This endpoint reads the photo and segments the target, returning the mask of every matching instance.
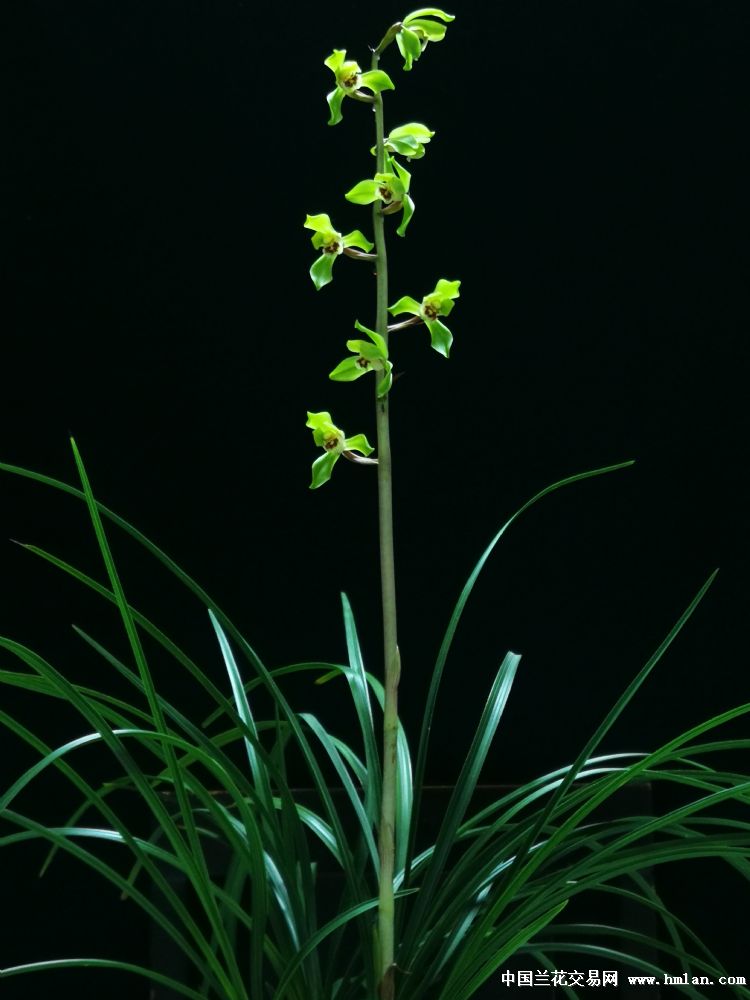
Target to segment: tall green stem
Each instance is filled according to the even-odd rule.
[[[397,631],[392,504],[392,471],[389,426],[389,401],[387,396],[380,398],[376,398],[380,558],[384,649],[384,711],[382,792],[379,831],[379,1000],[392,1000],[395,996],[394,963],[394,895],[393,888],[395,845],[396,783],[396,757],[398,722],[397,697],[400,670]],[[388,272],[384,222],[380,202],[376,201],[373,207],[373,223],[376,254],[376,331],[388,342]],[[377,172],[385,172],[385,162],[383,102],[380,94],[376,94],[374,104],[376,131]],[[373,52],[372,69],[377,69],[382,44]]]

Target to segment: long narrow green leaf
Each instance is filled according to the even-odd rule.
[[[345,673],[358,719],[363,740],[368,777],[365,787],[365,808],[373,824],[377,825],[379,818],[381,783],[382,779],[380,760],[365,670],[353,613],[346,594],[342,593],[341,597],[350,670]]]
[[[212,609],[223,627],[239,644],[283,713],[297,741],[315,787],[322,800],[333,831],[341,848],[346,843],[336,813],[335,806],[326,785],[325,779],[318,766],[311,748],[294,713],[270,673],[265,667],[255,651],[234,625],[231,620],[197,583],[155,544],[127,521],[98,501],[94,501],[98,511],[137,541],[163,565],[191,592],[208,608]],[[0,463],[0,470],[37,482],[85,501],[86,497],[83,491],[49,476],[6,463]],[[341,850],[343,866],[348,885],[355,891],[358,884],[358,878],[347,848]],[[372,946],[365,936],[365,928],[360,927],[362,949],[366,951]],[[374,971],[368,967],[368,989],[372,992],[374,988]]]
[[[166,726],[144,651],[115,564],[102,522],[98,505],[91,488],[86,470],[75,441],[71,437],[71,445],[91,521],[128,640],[143,683],[156,730],[164,733]],[[194,823],[189,801],[181,779],[181,774],[171,750],[167,747],[167,761],[173,786],[180,806],[181,818],[189,845],[189,851],[185,852],[185,862],[192,868],[193,884],[220,943],[228,974],[238,997],[244,996],[243,980],[235,956],[230,947],[208,887],[209,880],[208,867]]]
[[[151,717],[149,713],[122,699],[92,688],[80,685],[74,685],[82,697],[97,704],[99,710],[109,721],[116,720],[123,726],[134,719],[146,724],[151,725]],[[64,696],[54,685],[40,677],[20,672],[0,670],[0,684],[16,687],[42,695],[63,700]]]
[[[184,984],[156,971],[131,963],[107,959],[91,958],[76,958],[74,959],[58,959],[38,962],[0,969],[0,978],[7,978],[18,975],[65,969],[94,968],[109,969],[136,974],[175,991],[192,1000],[205,1000],[205,994],[200,994]]]
[[[421,807],[421,799],[431,730],[438,693],[445,665],[456,630],[469,597],[480,574],[492,552],[509,527],[528,509],[547,495],[565,486],[583,480],[623,469],[633,465],[633,460],[588,471],[565,478],[548,486],[535,495],[516,511],[500,529],[480,557],[462,590],[451,617],[437,657],[428,692],[420,735],[415,771],[415,782],[414,822],[409,853],[409,859],[413,856],[416,831]],[[410,861],[407,865],[407,885],[409,879],[408,874]]]
[[[555,952],[562,954],[573,954],[590,955],[598,959],[604,959],[610,962],[617,968],[630,965],[652,975],[662,977],[665,973],[664,969],[638,956],[609,947],[575,942],[550,942],[540,941],[537,946],[546,951],[553,947]],[[672,984],[675,989],[698,1000],[710,1000],[710,995],[697,990],[690,984]]]
[[[576,922],[547,927],[546,933],[552,937],[540,946],[555,951],[554,944],[560,935],[564,942],[566,934],[571,941],[587,942],[588,937],[602,937],[639,945],[647,951],[655,951],[679,960],[680,967],[684,969],[687,962],[704,974],[708,974],[716,980],[727,972],[717,964],[713,964],[657,939],[626,927]],[[728,988],[738,996],[750,996],[750,991],[734,986]]]
[[[135,624],[150,636],[192,676],[218,705],[216,714],[227,713],[232,715],[231,704],[209,678],[179,646],[143,614],[128,603],[129,612]],[[41,558],[83,584],[113,604],[117,605],[117,598],[113,591],[66,561],[35,545],[21,544],[23,549]],[[74,630],[80,632],[74,625]]]
[[[530,854],[531,848],[555,807],[568,790],[580,770],[666,651],[689,619],[716,576],[715,571],[704,584],[641,670],[631,682],[585,745],[572,767],[566,774],[531,828],[503,890],[481,922],[488,929],[522,882],[530,877],[568,832],[600,802],[607,798],[607,790],[600,793],[601,798],[583,807],[566,820],[541,849]],[[617,777],[612,780],[612,788],[622,781]],[[634,770],[644,766],[642,762],[632,766]]]
[[[608,861],[599,862],[596,856],[592,857],[585,866],[559,872],[556,887],[548,884],[541,888],[532,885],[512,915],[504,919],[502,926],[504,933],[512,932],[513,927],[525,922],[551,903],[572,897],[636,871],[643,871],[665,863],[705,857],[729,859],[736,856],[746,858],[750,853],[750,838],[745,834],[739,836],[723,834],[716,834],[686,839],[671,839],[666,841],[641,845],[637,848],[624,849]],[[486,929],[479,922],[474,929],[474,935],[482,935]]]
[[[7,810],[3,815],[6,820],[21,828],[21,832],[0,837],[0,847],[20,842],[25,839],[40,838],[56,844],[63,850],[96,871],[120,890],[127,893],[129,898],[136,902],[148,915],[178,946],[195,967],[203,974],[210,974],[210,966],[194,949],[182,933],[152,901],[135,887],[131,886],[120,873],[95,855],[81,847],[73,841],[64,828],[60,830],[41,824],[11,810]],[[155,853],[153,846],[139,840],[139,846],[150,853]],[[157,855],[163,860],[174,860],[167,852],[161,852]],[[218,986],[216,979],[211,973],[211,980]]]
[[[442,991],[439,996],[439,1000],[469,1000],[474,994],[506,960],[557,916],[565,908],[566,902],[551,908],[544,914],[519,931],[514,937],[501,943],[491,940],[485,943],[484,949],[476,954],[476,964],[469,960],[457,962]]]
[[[98,710],[81,696],[74,686],[41,657],[17,643],[0,636],[0,647],[6,648],[59,687],[68,702],[80,712],[96,730],[130,777],[142,797],[148,804],[170,841],[183,869],[190,879],[194,877],[194,858],[185,848],[180,837],[174,835],[174,823],[156,792],[152,789],[150,781],[142,771]],[[230,988],[224,969],[183,904],[172,892],[161,874],[152,866],[149,873],[170,900],[185,926],[190,928],[192,936],[210,964],[219,981],[224,981],[224,988]],[[175,738],[167,733],[147,733],[143,731],[140,738],[155,737],[155,745],[164,745],[171,754],[170,742]],[[203,883],[193,887],[203,891],[204,899],[212,893],[205,879]],[[124,829],[133,850],[133,838]],[[215,906],[211,895],[209,913]]]
[[[343,665],[312,661],[289,664],[283,667],[269,669],[268,674],[275,681],[284,677],[306,672],[324,673],[323,677],[314,683],[324,683],[327,675],[338,676],[345,673],[348,668]],[[224,707],[220,706],[204,719],[201,724],[204,729],[208,728],[227,711]],[[246,695],[250,695],[252,691],[264,685],[263,677],[257,677],[243,683]]]
[[[555,964],[549,956],[536,947],[530,952],[537,961],[537,966],[540,970],[551,971],[555,969]],[[570,987],[561,987],[565,995],[573,1000],[578,1000],[579,995]]]
[[[693,945],[698,947],[709,962],[718,968],[719,963],[716,957],[692,929],[683,921],[667,908],[652,885],[644,875],[639,872],[634,872],[631,877],[640,889],[642,894],[626,889],[622,886],[608,884],[595,887],[595,891],[611,894],[639,904],[649,908],[659,916],[664,924],[675,948],[687,954],[683,938],[688,938]]]
[[[379,859],[377,847],[373,836],[371,820],[368,816],[350,775],[342,760],[341,756],[326,730],[314,716],[308,713],[301,713],[300,717],[313,731],[323,747],[332,763],[356,815],[360,832],[367,845],[370,855],[373,871],[376,875],[379,869]]]
[[[499,852],[511,858],[517,847],[518,833],[511,832],[518,827],[509,826],[509,811],[507,810],[483,830],[479,830],[475,842],[462,856],[443,886],[442,897],[436,900],[436,907],[441,908],[443,900],[449,902],[445,914],[450,911],[450,901],[472,878],[472,866],[478,863],[482,853],[486,853],[494,865]],[[593,799],[601,788],[605,788],[605,796],[612,791],[612,783],[606,776],[615,774],[618,787],[625,782],[640,778],[650,780],[665,780],[713,791],[720,787],[708,779],[714,775],[710,770],[702,769],[698,772],[702,777],[696,778],[686,773],[651,769],[635,771],[631,770],[615,769],[605,769],[605,777],[583,787],[574,794],[568,795],[553,811],[550,818],[556,820],[566,813],[571,812],[581,804]],[[742,775],[737,776],[723,775],[723,781],[734,785],[736,798],[743,798],[743,793],[737,789],[737,785],[747,779]],[[577,841],[569,835],[567,848],[558,849],[553,857],[557,859],[564,857],[566,850],[573,850]],[[579,772],[578,779],[597,773],[603,769],[593,769]],[[608,824],[607,829],[612,831],[616,828],[614,824]],[[510,829],[512,840],[507,838]],[[638,755],[644,760],[647,755]],[[495,878],[496,874],[484,877]],[[645,822],[639,819],[638,824]]]
[[[331,830],[311,811],[295,805],[281,773],[276,773],[277,769],[258,741],[258,729],[275,725],[271,723],[254,724],[252,733],[238,716],[241,728],[236,731],[237,738],[241,738],[253,748],[255,754],[263,758],[258,762],[264,774],[275,775],[282,795],[273,801],[273,808],[267,809],[263,802],[256,801],[254,807],[259,813],[274,842],[278,839],[273,835],[274,826],[271,819],[275,810],[281,809],[284,815],[294,814],[317,834],[340,862],[341,856]],[[235,789],[244,790],[243,794],[251,794],[251,786],[230,758],[218,751],[227,734],[210,738],[166,701],[160,699],[164,713],[175,721],[196,743],[202,752],[184,746],[185,753],[178,763],[183,771],[193,760],[214,760],[232,777],[218,783],[228,789],[236,799]],[[313,904],[313,885],[307,874],[310,869],[304,837],[296,833],[294,847],[281,856],[286,860],[285,877],[289,882],[301,874],[306,887],[305,892],[300,898],[307,901],[307,910]],[[136,687],[140,687],[140,679],[115,657],[79,629],[83,638]],[[255,953],[260,956],[261,931],[265,910],[261,909],[253,927]],[[251,883],[257,887],[264,885],[264,877],[259,879],[256,872]],[[259,975],[260,964],[259,960],[251,966],[254,975]],[[245,821],[248,831],[252,824],[245,810]],[[299,905],[295,916],[298,921],[302,916]],[[168,774],[164,774],[161,779],[168,780]]]
[[[347,894],[354,899],[363,896],[363,885],[356,861],[350,849],[334,802],[324,776],[297,714],[293,711],[273,678],[242,635],[225,615],[214,609],[224,628],[232,635],[263,680],[267,689],[283,714],[294,736],[335,837],[339,846]],[[361,952],[365,956],[372,951],[372,939],[369,929],[361,921],[357,921]],[[375,989],[374,964],[365,962],[365,971],[368,981],[367,988],[371,993]]]
[[[502,834],[493,841],[487,840],[486,848],[487,862],[486,869],[482,866],[481,857],[476,860],[477,869],[467,867],[468,854],[464,853],[436,897],[432,910],[426,921],[430,940],[442,940],[461,918],[462,908],[455,903],[469,899],[485,885],[494,880],[503,869],[508,867],[513,858],[514,850],[504,831],[495,831]],[[571,874],[570,866],[564,861],[566,850],[574,850],[577,843],[586,843],[590,838],[583,832],[578,838],[569,839],[568,848],[558,848],[552,859],[561,866],[560,880],[561,884],[560,899],[570,895],[566,883],[579,875],[577,871]],[[518,888],[515,899],[521,899],[528,895],[538,901],[537,910],[541,909],[550,897],[544,895],[546,891],[536,879],[523,888]],[[641,828],[645,820],[619,821],[606,827],[616,833],[619,827],[629,830]],[[701,769],[699,787],[714,788],[707,779],[705,769]],[[732,864],[744,863],[741,857],[731,854],[725,857]],[[702,853],[716,854],[715,845],[703,849]],[[725,793],[732,797],[739,797],[742,793],[735,787],[733,792]],[[523,913],[519,913],[515,925],[519,927],[525,918]],[[585,788],[581,788],[579,796],[591,793]],[[556,810],[567,809],[567,799]],[[648,770],[643,775],[650,778],[656,775]],[[497,864],[497,856],[510,860]],[[511,836],[517,839],[518,835],[511,826]],[[692,734],[687,734],[682,737],[683,742],[691,738]],[[596,879],[588,882],[588,886],[596,886]],[[632,870],[634,864],[631,858],[627,866]],[[506,928],[507,935],[513,931],[509,924]],[[665,772],[663,778],[670,778],[669,772]],[[737,824],[743,829],[747,824]],[[641,864],[648,864],[647,858]],[[571,805],[579,804],[571,801]]]
[[[736,798],[737,790],[733,787],[716,791],[702,798],[672,810],[666,814],[638,824],[629,832],[619,837],[611,843],[601,847],[596,856],[597,864],[601,863],[602,859],[612,855],[619,855],[626,846],[648,837],[657,832],[669,829],[676,821],[680,821],[695,812],[709,808],[714,805],[732,798]],[[750,779],[743,784],[740,790],[750,793]]]
[[[266,769],[259,760],[255,747],[258,741],[258,734],[255,723],[231,647],[224,632],[213,611],[209,608],[209,617],[218,639],[225,666],[228,674],[238,716],[252,737],[252,741],[246,736],[244,740],[248,760],[258,794],[262,802],[270,809],[272,801],[272,794]]]
[[[35,777],[62,757],[74,750],[103,740],[99,732],[71,740],[46,754],[43,758],[24,771],[0,797],[0,813],[9,808],[15,799]],[[128,736],[137,734],[139,730],[114,730],[113,735],[117,737]]]
[[[80,713],[101,736],[113,755],[133,781],[138,790],[168,834],[173,835],[169,838],[179,845],[180,839],[165,813],[164,808],[146,776],[114,734],[106,719],[95,705],[84,697],[77,688],[50,664],[36,653],[21,644],[0,636],[0,648],[4,648],[20,659],[58,689],[61,697]]]
[[[409,920],[409,926],[404,936],[405,952],[410,953],[423,933],[425,916],[443,876],[443,872],[450,853],[454,846],[456,834],[475,791],[477,781],[507,701],[520,657],[517,653],[508,652],[495,679],[469,751],[452,794],[436,841],[434,853]]]
[[[235,785],[249,795],[253,786],[227,754],[218,752],[225,743],[234,741],[240,738],[254,743],[257,753],[262,753],[262,748],[255,731],[269,727],[270,723],[255,724],[253,732],[247,728],[237,715],[238,728],[227,733],[208,736],[173,705],[161,696],[157,695],[163,714],[177,725],[195,745],[202,748],[215,758],[226,770],[231,771]],[[138,690],[143,690],[140,678],[114,655],[80,628],[74,627],[76,632],[129,682]],[[189,765],[191,756],[190,752],[179,762],[181,770]],[[265,767],[272,770],[273,766],[266,758]],[[258,804],[258,808],[266,809],[265,803]]]
[[[338,915],[323,926],[304,944],[290,965],[273,993],[273,1000],[285,1000],[286,990],[300,966],[308,955],[315,951],[323,941],[341,927],[358,917],[377,908],[379,901],[377,897],[354,905]],[[401,898],[415,892],[417,890],[403,890],[395,894],[395,898]]]
[[[111,551],[101,519],[97,503],[92,492],[86,471],[75,441],[71,438],[71,445],[87,505],[99,548],[132,652],[139,671],[154,722],[157,731],[164,731],[166,727],[144,651],[113,559]]]
[[[75,769],[70,766],[64,756],[60,756],[23,725],[4,713],[0,713],[1,720],[8,728],[52,763],[84,796],[86,804],[95,809],[118,832],[141,866],[147,870],[154,883],[180,919],[189,918],[188,911],[183,908],[182,900],[175,894],[171,885],[164,877],[160,869],[154,866],[148,855],[143,854],[138,841],[107,802],[105,796],[96,792],[91,786]],[[203,942],[199,934],[196,938],[199,948]],[[52,851],[57,849],[56,842],[53,842]]]

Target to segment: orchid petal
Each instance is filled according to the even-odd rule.
[[[440,320],[434,319],[425,319],[425,323],[430,332],[431,340],[431,346],[440,354],[448,359],[453,337],[451,332]]]
[[[447,29],[447,25],[433,21],[421,19],[415,19],[409,21],[409,29],[419,37],[425,38],[425,42],[436,42],[442,40],[445,36]]]
[[[397,160],[392,160],[392,163],[403,185],[404,193],[410,190],[411,173],[401,164]]]
[[[359,366],[357,357],[351,357],[343,360],[335,369],[330,372],[328,377],[332,380],[349,382],[357,379],[368,372],[371,368]]]
[[[303,227],[319,232],[325,232],[334,231],[330,218],[327,214],[322,214],[312,215],[308,214]]]
[[[352,451],[357,451],[365,456],[369,456],[374,450],[367,440],[365,434],[358,434],[344,440],[344,449]]]
[[[461,280],[451,281],[441,278],[437,283],[435,291],[442,299],[448,299],[452,300],[460,297],[459,289],[461,284]]]
[[[380,184],[377,180],[364,180],[355,185],[344,197],[349,201],[358,204],[370,204],[378,200]]]
[[[338,71],[345,61],[346,54],[346,50],[336,50],[334,49],[331,55],[324,60],[324,65],[335,73]]]
[[[377,394],[379,398],[386,396],[389,392],[392,386],[393,379],[392,374],[393,364],[389,361],[385,361],[385,372],[384,376],[378,384],[377,389]]]
[[[374,244],[367,239],[361,231],[356,230],[344,235],[342,241],[344,247],[356,247],[364,251],[368,252],[373,249]]]
[[[329,93],[326,98],[331,112],[328,123],[329,127],[335,125],[342,121],[343,117],[341,109],[345,94],[342,88],[337,86],[334,90]]]
[[[309,272],[317,291],[332,281],[332,268],[337,256],[336,254],[324,253],[314,261]]]
[[[404,59],[404,63],[403,67],[404,71],[411,71],[413,62],[419,59],[422,52],[422,48],[420,40],[417,34],[409,28],[405,26],[397,34],[396,39],[398,47]]]
[[[325,483],[330,479],[332,470],[340,456],[336,453],[332,452],[326,452],[315,460],[312,465],[312,480],[310,485],[310,489],[316,489]]]
[[[324,446],[327,438],[336,437],[343,437],[343,431],[333,424],[330,413],[326,411],[313,412],[307,411],[307,421],[305,426],[313,430],[314,443],[319,446]]]
[[[382,358],[388,358],[387,349],[385,340],[380,334],[370,329],[363,325],[356,319],[354,325],[357,330],[366,334],[380,350]]]
[[[403,201],[403,212],[402,221],[396,231],[398,235],[403,237],[405,235],[405,231],[414,212],[415,206],[413,201],[409,194],[405,194]]]
[[[389,76],[384,72],[380,70],[371,70],[360,75],[360,87],[365,87],[377,94],[385,90],[394,90],[395,86]]]
[[[421,8],[412,12],[402,19],[402,23],[407,25],[415,19],[431,16],[439,18],[446,22],[451,22],[455,19],[455,15],[451,15],[438,8]]]
[[[404,296],[387,309],[393,315],[397,315],[405,313],[409,313],[417,316],[421,316],[421,305],[413,298],[409,296]]]

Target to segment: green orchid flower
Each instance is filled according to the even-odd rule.
[[[334,229],[328,214],[308,215],[303,226],[314,231],[311,241],[315,249],[321,250],[321,255],[312,265],[309,272],[317,291],[332,281],[332,269],[337,257],[346,252],[350,256],[360,259],[373,259],[369,252],[374,246],[358,229],[344,236]]]
[[[409,123],[391,130],[385,141],[385,146],[387,151],[401,154],[411,160],[422,158],[425,154],[425,146],[436,134],[426,126],[420,123]]]
[[[379,399],[388,394],[392,384],[392,364],[388,359],[388,352],[384,337],[355,321],[355,328],[369,337],[372,343],[362,340],[348,340],[345,345],[355,356],[343,360],[329,375],[330,379],[338,381],[354,381],[369,371],[384,372],[383,377],[376,388]]]
[[[342,119],[342,104],[345,97],[351,97],[371,102],[372,98],[360,92],[364,88],[376,95],[384,90],[395,90],[393,82],[385,72],[378,70],[363,72],[357,62],[346,60],[346,50],[334,50],[332,54],[324,61],[324,65],[333,71],[336,79],[336,88],[327,95],[327,100],[331,114],[328,125],[338,124]]]
[[[414,321],[407,321],[402,325],[409,325],[420,320],[427,326],[431,337],[431,346],[444,357],[448,357],[453,338],[451,331],[437,317],[449,315],[459,295],[460,281],[450,281],[440,278],[433,292],[424,297],[421,303],[409,296],[403,297],[387,310],[394,316],[407,313],[419,318]]]
[[[402,27],[396,36],[396,42],[405,61],[403,68],[406,72],[411,70],[413,64],[421,55],[429,42],[435,42],[443,39],[447,30],[447,23],[442,24],[429,18],[438,18],[444,22],[451,22],[456,18],[437,8],[422,8],[414,11],[401,20]]]
[[[388,153],[398,153],[410,160],[422,158],[425,154],[425,146],[435,134],[427,126],[420,123],[409,123],[391,130],[384,143],[385,148]],[[371,147],[371,154],[376,155],[376,147]]]
[[[409,194],[411,175],[404,167],[389,155],[386,159],[386,172],[376,173],[374,179],[361,181],[345,194],[345,198],[353,203],[365,205],[379,200],[383,202],[382,214],[391,214],[403,210],[402,220],[396,231],[398,235],[403,236],[415,209],[414,203]]]
[[[347,438],[342,430],[333,424],[330,413],[326,411],[314,413],[308,411],[306,426],[312,429],[315,444],[324,448],[324,454],[313,462],[311,489],[316,489],[329,480],[334,466],[342,455],[350,460],[362,464],[377,464],[377,460],[371,460],[367,458],[374,450],[363,433]],[[360,457],[356,452],[365,457]]]

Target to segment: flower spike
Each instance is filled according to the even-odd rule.
[[[346,60],[346,50],[334,50],[332,54],[324,61],[324,65],[333,71],[336,79],[336,88],[327,95],[327,100],[331,114],[328,125],[338,124],[342,119],[342,104],[345,96],[371,102],[373,97],[361,93],[363,88],[377,94],[384,90],[395,89],[393,82],[384,71],[374,70],[363,73],[358,63]]]
[[[324,411],[313,413],[308,411],[306,426],[312,430],[315,444],[324,449],[324,454],[313,462],[310,489],[316,489],[329,480],[332,470],[339,458],[343,455],[358,463],[376,464],[376,460],[367,460],[373,449],[364,435],[360,434],[347,438],[342,430],[332,423],[330,412]],[[363,459],[353,453],[357,452],[366,457]]]
[[[408,313],[423,321],[430,333],[432,347],[444,357],[448,357],[453,338],[451,331],[437,317],[449,315],[455,304],[454,300],[459,297],[460,281],[450,281],[440,278],[433,292],[424,297],[421,303],[409,296],[404,296],[387,309],[393,315]]]
[[[314,230],[311,240],[314,248],[321,251],[321,255],[310,268],[310,276],[318,291],[332,280],[332,269],[337,257],[353,247],[364,251],[363,258],[370,259],[369,251],[373,249],[373,244],[358,230],[343,235],[335,230],[327,213],[312,216],[308,214],[303,227]],[[360,256],[356,252],[351,256]]]

